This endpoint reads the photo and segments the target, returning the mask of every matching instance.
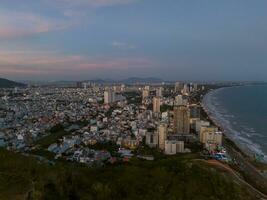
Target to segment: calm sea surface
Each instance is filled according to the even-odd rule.
[[[245,146],[255,153],[260,154],[265,154],[265,161],[267,157],[267,89],[267,85],[247,86],[225,88],[220,89],[214,91],[210,93],[205,97],[203,102],[216,120],[225,127],[227,131],[236,141]]]

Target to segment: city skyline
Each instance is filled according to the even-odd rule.
[[[16,80],[36,80],[40,81],[49,80],[86,80],[98,78],[119,80],[130,77],[157,77],[166,80],[180,80],[211,81],[215,80],[230,81],[266,81],[267,74],[266,63],[267,47],[266,49],[267,33],[266,24],[267,14],[265,10],[267,2],[262,0],[256,2],[251,0],[223,1],[216,1],[206,0],[202,1],[140,0],[41,0],[37,2],[33,0],[22,1],[18,0],[11,1],[3,0],[0,7],[0,77]]]

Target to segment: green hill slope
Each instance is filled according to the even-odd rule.
[[[6,88],[19,87],[23,87],[26,85],[21,83],[20,83],[12,81],[11,81],[7,79],[0,78],[0,88]]]
[[[192,160],[183,156],[168,157],[151,162],[147,161],[134,160],[127,164],[118,164],[114,166],[107,166],[103,168],[90,168],[76,164],[70,163],[58,163],[54,166],[37,162],[34,158],[27,157],[2,150],[0,150],[0,199],[25,199],[29,200],[48,199],[67,199],[88,200],[92,199],[96,200],[123,199],[133,200],[144,199],[149,199],[159,200],[163,199],[192,200],[249,200],[256,199],[254,195],[250,193],[241,185],[237,183],[227,174],[205,166],[200,165],[198,162],[191,162]]]

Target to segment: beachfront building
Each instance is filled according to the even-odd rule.
[[[217,127],[202,127],[200,133],[200,141],[204,146],[207,150],[212,151],[216,149],[217,147],[222,145],[222,132],[219,132]]]
[[[165,148],[165,141],[167,138],[167,124],[163,123],[161,123],[158,128],[158,137],[159,137],[158,141],[159,145],[159,149],[164,150]]]
[[[183,141],[167,140],[165,142],[165,151],[164,151],[166,155],[174,155],[178,153],[183,153],[184,151],[184,143]]]
[[[174,107],[174,133],[179,134],[189,134],[190,132],[190,111],[188,107],[186,106],[176,106],[178,107]]]

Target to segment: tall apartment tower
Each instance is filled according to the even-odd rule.
[[[177,95],[175,98],[175,105],[178,106],[186,106],[188,102],[188,100],[186,98],[185,99],[183,95]]]
[[[145,89],[143,90],[142,91],[142,98],[145,99],[145,98],[149,97],[149,93],[150,91],[146,89]]]
[[[186,106],[176,106],[174,109],[174,132],[177,134],[189,134],[190,132],[190,109]]]
[[[113,103],[115,100],[115,94],[112,90],[108,90],[104,92],[104,103],[106,104]]]
[[[156,96],[162,97],[163,89],[163,87],[160,87],[156,89]]]
[[[160,97],[153,97],[153,112],[156,113],[160,113],[161,99]]]
[[[183,84],[179,82],[176,82],[175,85],[175,92],[181,92],[182,88],[183,88]]]
[[[167,124],[163,123],[161,123],[158,128],[158,135],[159,139],[158,137],[159,146],[158,144],[159,149],[164,150],[165,150],[165,141],[167,138]]]

